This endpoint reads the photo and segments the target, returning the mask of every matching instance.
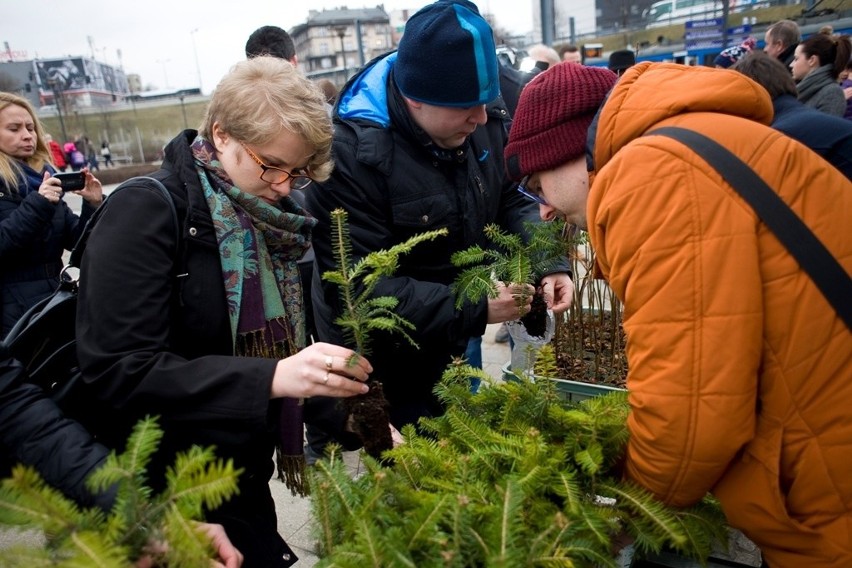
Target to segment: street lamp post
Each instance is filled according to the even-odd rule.
[[[184,96],[182,93],[179,97],[184,124],[184,128],[188,130],[188,124],[184,101]]]
[[[164,89],[168,89],[169,88],[169,84],[167,74],[167,68],[166,64],[170,62],[172,60],[170,59],[161,59],[156,61],[159,63],[163,65],[164,80],[165,82]]]
[[[334,30],[340,39],[341,49],[341,54],[343,73],[343,82],[345,85],[347,78],[347,69],[345,55],[345,49],[344,38],[348,27],[340,25],[342,26],[336,26]]]
[[[201,73],[198,56],[197,48],[195,40],[195,35],[199,30],[199,28],[194,28],[190,33],[193,49],[196,68],[199,93],[202,93],[202,82]]]
[[[48,80],[48,86],[52,89],[54,96],[54,104],[56,107],[63,139],[63,143],[69,140],[68,138],[62,110],[62,104],[64,99],[61,100],[60,90],[61,88],[55,80]]]

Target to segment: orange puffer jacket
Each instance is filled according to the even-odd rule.
[[[597,169],[588,204],[588,227],[601,269],[625,307],[631,412],[625,475],[674,506],[690,506],[710,490],[719,498],[731,525],[742,530],[760,546],[770,567],[852,567],[852,335],[809,278],[746,203],[695,153],[669,137],[641,135],[659,126],[679,126],[696,130],[724,145],[752,167],[814,231],[848,273],[852,273],[852,183],[805,147],[767,126],[773,117],[770,99],[761,87],[735,71],[643,62],[627,72],[614,89],[599,118],[594,153]]]

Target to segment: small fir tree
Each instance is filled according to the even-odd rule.
[[[386,250],[375,251],[356,261],[352,260],[351,245],[347,221],[348,215],[343,209],[336,209],[330,214],[335,233],[333,247],[337,270],[325,272],[321,278],[338,286],[343,313],[334,321],[340,326],[349,345],[354,347],[355,354],[349,364],[355,364],[359,355],[370,355],[370,334],[378,330],[396,333],[404,337],[413,347],[418,346],[407,332],[414,328],[413,324],[395,313],[399,300],[389,296],[373,297],[374,290],[382,278],[393,276],[398,267],[400,256],[409,252],[418,244],[446,235],[447,229],[424,232]],[[360,438],[367,453],[377,459],[392,446],[387,406],[380,381],[369,380],[370,392],[343,400],[347,415],[352,417],[352,429]]]
[[[104,465],[93,473],[87,481],[89,487],[96,492],[114,487],[116,492],[115,506],[108,514],[96,509],[83,509],[46,484],[32,468],[16,465],[11,478],[4,480],[0,489],[0,524],[26,529],[39,529],[44,533],[48,545],[38,548],[16,546],[3,551],[3,566],[8,568],[42,566],[72,567],[87,566],[127,568],[144,555],[150,556],[154,566],[192,568],[209,564],[213,549],[206,535],[198,531],[194,521],[202,518],[203,509],[215,509],[237,492],[237,480],[242,471],[234,468],[232,461],[215,460],[213,448],[192,447],[188,452],[177,455],[175,463],[167,472],[165,489],[157,496],[147,485],[146,468],[163,435],[155,418],[147,418],[136,424],[123,454],[111,453]],[[169,543],[163,550],[148,548],[155,543]]]

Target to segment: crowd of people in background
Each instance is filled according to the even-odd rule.
[[[68,141],[62,144],[53,139],[52,135],[46,133],[45,138],[49,148],[52,165],[56,171],[63,172],[68,170],[77,171],[87,168],[91,171],[98,171],[102,162],[105,168],[114,167],[115,163],[112,158],[112,153],[108,141],[101,142],[100,149],[96,147],[87,136],[81,134],[73,141]]]
[[[79,483],[107,451],[89,438],[119,448],[136,419],[160,414],[166,435],[154,462],[153,483],[161,483],[171,456],[193,444],[209,445],[244,469],[238,496],[207,516],[233,540],[218,550],[228,566],[289,567],[297,558],[277,532],[277,517],[268,485],[274,469],[297,491],[305,458],[320,459],[329,440],[356,447],[338,399],[366,393],[368,378],[382,382],[392,426],[398,429],[444,410],[432,391],[451,359],[463,355],[476,364],[484,328],[517,318],[529,298],[509,282],[498,283],[498,296],[454,307],[452,253],[484,242],[483,228],[492,222],[525,237],[525,223],[561,219],[589,233],[601,273],[624,304],[632,411],[624,475],[671,505],[689,506],[711,491],[719,497],[731,524],[756,541],[770,566],[852,566],[852,488],[843,458],[852,448],[852,413],[837,402],[852,396],[852,342],[847,329],[798,267],[716,175],[668,138],[641,135],[660,126],[688,127],[718,140],[754,168],[812,227],[848,272],[852,267],[847,225],[852,211],[852,43],[829,29],[803,40],[796,22],[783,20],[767,28],[762,51],[753,38],[721,51],[712,68],[639,62],[631,49],[613,51],[605,68],[587,67],[577,46],[533,46],[527,66],[497,56],[491,27],[469,0],[437,0],[410,17],[398,50],[375,59],[342,85],[310,81],[301,74],[293,41],[281,27],[263,26],[248,37],[245,57],[216,86],[199,129],[181,132],[166,146],[156,178],[168,197],[142,181],[114,195],[96,225],[85,254],[78,309],[78,352],[91,411],[85,426],[66,424],[87,455],[63,465],[20,450],[21,437],[0,435],[4,456],[48,469],[54,483],[81,503],[104,503],[104,495],[89,495]],[[93,171],[115,165],[108,141],[94,144],[84,132],[63,144],[45,133],[29,101],[0,92],[0,284],[3,336],[27,309],[56,289],[63,258],[104,197]],[[344,310],[336,286],[320,277],[335,266],[331,213],[341,207],[349,213],[350,253],[359,258],[433,228],[450,229],[445,239],[419,246],[375,292],[399,299],[397,314],[412,322],[418,350],[388,334],[377,338],[383,349],[358,358],[338,322]],[[13,401],[34,395],[17,363],[0,353],[0,433],[19,432],[33,414],[9,412]],[[555,313],[569,309],[574,288],[566,258],[537,283]],[[81,214],[68,209],[57,173],[68,169],[85,173]]]

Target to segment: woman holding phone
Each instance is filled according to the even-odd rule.
[[[3,268],[0,272],[0,336],[4,336],[27,309],[53,292],[59,283],[63,252],[74,245],[87,220],[102,201],[102,188],[100,183],[87,169],[80,172],[84,177],[84,187],[76,192],[83,197],[82,214],[78,217],[62,200],[62,182],[56,177],[44,131],[31,104],[25,99],[10,93],[0,92],[0,262]]]

